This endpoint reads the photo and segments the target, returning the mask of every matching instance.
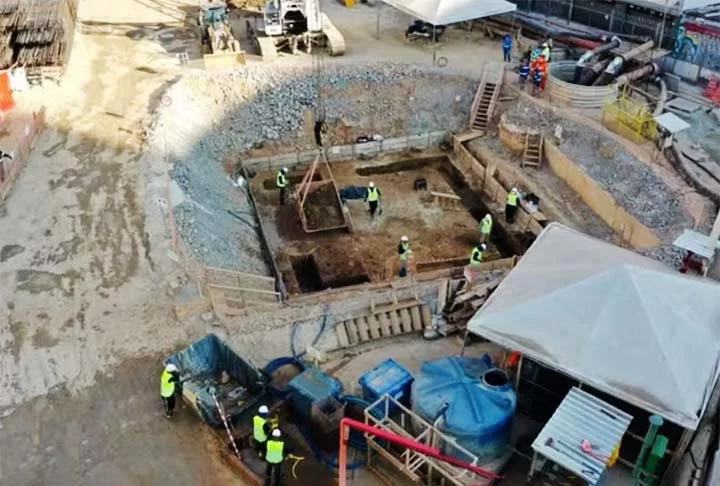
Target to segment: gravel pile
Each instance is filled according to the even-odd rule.
[[[204,264],[255,273],[270,274],[270,269],[262,255],[259,232],[250,225],[255,223],[248,198],[243,189],[233,187],[226,172],[252,148],[260,146],[285,152],[312,147],[314,143],[311,135],[303,131],[303,115],[318,108],[318,78],[312,69],[294,66],[273,66],[254,64],[232,73],[194,73],[186,75],[171,87],[162,99],[148,138],[149,148],[159,154],[165,153],[174,166],[171,174],[185,194],[185,201],[174,209],[179,231],[185,242]],[[386,138],[439,130],[454,130],[466,125],[477,84],[470,79],[423,71],[414,65],[375,63],[366,65],[340,65],[326,68],[320,80],[327,123],[336,136],[338,127],[350,127],[353,134],[379,134]],[[227,212],[232,212],[251,223],[244,222]]]
[[[562,127],[562,141],[560,149],[582,167],[589,176],[607,190],[618,203],[645,225],[664,238],[675,236],[679,229],[692,225],[692,217],[684,208],[680,200],[666,184],[645,164],[639,161],[613,139],[592,129],[555,116],[552,112],[532,104],[519,103],[506,112],[506,120],[514,125],[526,126],[531,122],[533,127],[543,129],[549,137],[559,123]]]
[[[636,250],[636,252],[647,257],[657,260],[672,268],[680,268],[684,254],[684,251],[671,245],[663,245],[654,248],[640,249]]]

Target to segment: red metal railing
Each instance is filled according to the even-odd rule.
[[[373,426],[347,418],[343,418],[341,422],[340,429],[339,480],[339,486],[347,486],[347,444],[349,437],[349,429],[354,429],[377,437],[425,455],[469,471],[489,479],[500,479],[503,477],[494,473],[461,460],[443,454],[437,449],[408,438],[400,436],[395,434]]]

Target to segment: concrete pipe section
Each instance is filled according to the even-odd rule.
[[[573,107],[584,108],[602,108],[605,102],[609,99],[616,99],[618,91],[618,85],[614,83],[604,86],[584,86],[573,82],[575,74],[576,61],[559,61],[550,63],[548,83],[547,88],[551,102],[559,102]]]

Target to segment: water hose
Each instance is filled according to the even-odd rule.
[[[301,461],[305,459],[305,457],[303,456],[298,456],[291,454],[287,455],[287,459],[295,461],[294,462],[292,466],[291,471],[291,472],[294,479],[298,479],[298,477],[296,473],[296,468]]]
[[[293,321],[291,328],[290,343],[291,353],[294,359],[298,360],[307,353],[306,352],[298,353],[295,348],[295,336],[298,328],[301,321]],[[315,337],[311,343],[311,346],[315,346],[324,333],[326,329],[329,314],[328,313],[328,306],[326,305],[324,310],[323,319],[320,329]]]

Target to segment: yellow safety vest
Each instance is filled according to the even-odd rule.
[[[161,382],[160,387],[161,397],[167,398],[173,395],[175,391],[175,383],[168,381],[172,378],[172,374],[166,370],[164,370],[161,376]]]
[[[511,192],[509,192],[506,199],[508,205],[513,206],[517,206],[519,197],[518,195]]]
[[[253,417],[253,433],[254,439],[261,443],[267,442],[267,436],[265,432],[264,427],[267,421],[267,419],[258,415]]]
[[[379,195],[377,187],[372,187],[374,188],[368,188],[368,201],[373,202],[378,201],[379,197]]]
[[[282,188],[286,187],[287,183],[287,181],[285,176],[280,170],[277,175],[276,184],[278,188]]]
[[[410,242],[406,243],[402,242],[401,245],[403,251],[399,254],[400,261],[404,262],[405,261],[407,260],[409,256],[412,252],[410,245]]]
[[[283,458],[284,442],[279,440],[271,439],[267,441],[266,462],[273,464],[278,464],[282,462]]]
[[[475,247],[472,251],[470,259],[470,264],[472,265],[481,263],[483,254],[481,250],[477,247]]]
[[[492,225],[493,224],[492,220],[487,220],[483,219],[481,223],[481,230],[480,228],[481,233],[485,235],[489,235],[491,233]]]

